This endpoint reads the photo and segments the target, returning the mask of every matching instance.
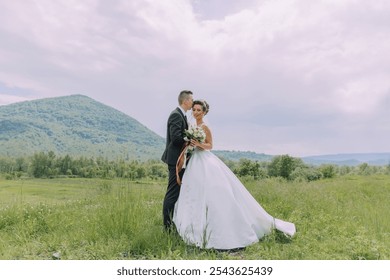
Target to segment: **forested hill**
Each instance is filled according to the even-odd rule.
[[[62,97],[41,99],[0,106],[0,157],[18,157],[29,156],[37,152],[47,152],[52,151],[57,155],[84,156],[89,158],[101,156],[108,159],[140,160],[159,159],[165,146],[165,139],[149,129],[133,118],[113,108],[82,95],[73,95]],[[364,162],[375,165],[390,165],[390,153],[377,153],[375,154],[348,154],[315,156],[302,158],[305,163],[317,165],[324,164],[351,165],[357,165]],[[232,151],[213,151],[216,155],[226,160],[238,161],[242,158],[258,161],[271,161],[274,156],[252,152]]]
[[[42,99],[11,104],[0,107],[0,156],[7,156],[12,157],[27,156],[40,151],[52,151],[60,155],[67,154],[77,156],[97,157],[102,156],[108,158],[138,159],[143,160],[160,158],[165,144],[164,139],[131,117],[117,110],[82,95],[72,95],[63,97]]]
[[[244,158],[253,161],[271,161],[273,157],[272,155],[269,155],[262,153],[261,154],[249,151],[237,151],[219,150],[215,150],[214,153],[215,154],[222,159],[226,160],[237,161]]]

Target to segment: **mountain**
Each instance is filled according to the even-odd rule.
[[[0,156],[9,156],[14,157],[30,155],[39,151],[52,151],[59,155],[88,156],[101,156],[109,158],[138,159],[142,160],[160,157],[165,145],[164,139],[131,117],[117,110],[82,95],[72,95],[63,97],[41,99],[0,106]]]
[[[365,163],[372,165],[382,166],[390,164],[390,153],[351,153],[349,154],[340,154],[322,155],[302,157],[303,162],[309,165],[334,164],[335,165],[356,166],[360,164]],[[270,155],[261,153],[236,151],[213,151],[216,155],[223,159],[235,161],[245,158],[254,161],[266,161],[270,162],[275,155]]]
[[[348,154],[341,154],[321,155],[313,156],[301,157],[304,163],[311,165],[331,164],[336,165],[356,166],[360,164],[365,163],[372,165],[382,166],[390,164],[390,153],[352,153]],[[241,158],[245,158],[254,161],[271,161],[274,155],[270,155],[261,153],[236,151],[214,151],[215,154],[221,158],[229,160],[236,161],[240,160]]]
[[[153,159],[159,159],[165,146],[165,140],[133,118],[113,108],[82,95],[73,95],[62,97],[41,99],[0,106],[0,156],[14,157],[27,156],[40,151],[52,151],[59,155],[64,155],[94,157],[102,156],[111,159],[121,158],[142,160]],[[371,165],[386,165],[390,163],[390,153],[373,153],[369,154],[345,154],[310,156],[301,158],[305,163],[315,165],[326,164],[349,165],[357,165],[365,162]],[[216,155],[226,160],[238,161],[242,158],[258,161],[270,161],[274,156],[246,151],[229,151],[213,151]]]
[[[212,152],[222,159],[234,161],[238,161],[243,158],[248,159],[254,161],[270,161],[273,157],[272,155],[268,155],[261,153],[261,154],[249,151],[233,151],[221,150],[217,150]]]
[[[364,163],[371,165],[386,165],[390,164],[390,153],[352,153],[350,154],[343,154],[323,155],[303,157],[302,159],[305,163],[310,164],[316,165],[325,164],[331,164],[342,165],[355,166]]]

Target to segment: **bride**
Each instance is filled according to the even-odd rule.
[[[209,112],[209,106],[205,101],[197,100],[193,102],[192,111],[197,126],[203,129],[206,136],[205,141],[201,143],[192,139],[190,143],[195,148],[189,160],[184,173],[179,197],[174,209],[173,220],[179,234],[187,244],[203,248],[226,249],[242,248],[259,241],[259,239],[268,234],[275,228],[290,236],[295,234],[295,225],[275,218],[268,214],[252,196],[234,174],[218,157],[211,152],[212,146],[212,135],[209,127],[203,123],[203,117]]]

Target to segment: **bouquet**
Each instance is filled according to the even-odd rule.
[[[187,128],[184,132],[185,137],[184,138],[185,141],[189,141],[192,139],[199,141],[201,143],[203,143],[204,142],[206,138],[206,134],[204,130],[200,127],[196,126],[190,126],[188,130]]]
[[[192,139],[196,140],[201,143],[205,143],[204,142],[206,138],[206,134],[204,130],[200,127],[196,126],[190,126],[189,129],[184,130],[184,140],[188,142]],[[187,143],[180,155],[177,162],[176,166],[176,170],[177,180],[178,184],[181,185],[181,180],[179,176],[179,172],[184,168],[186,167],[188,157],[189,157],[194,149],[194,147],[189,145]]]

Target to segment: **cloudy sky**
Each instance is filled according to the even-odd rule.
[[[360,152],[389,152],[390,132],[390,0],[171,0],[167,1],[135,0],[104,1],[100,0],[39,0],[35,1],[15,0],[0,0],[0,105],[26,100],[75,94],[82,94],[113,107],[135,118],[165,138],[166,120],[170,112],[177,104],[177,95],[183,89],[193,90],[195,98],[207,99],[211,107],[207,120],[213,132],[215,149],[243,150],[269,154],[289,154],[295,156]]]

